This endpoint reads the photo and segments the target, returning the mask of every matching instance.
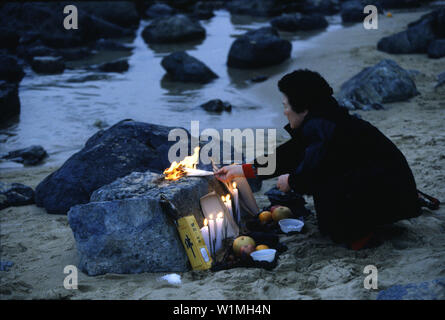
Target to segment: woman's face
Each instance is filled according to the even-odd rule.
[[[287,118],[292,129],[296,129],[300,127],[308,111],[306,110],[300,113],[295,112],[291,107],[289,103],[288,99],[286,95],[283,95],[284,114]]]

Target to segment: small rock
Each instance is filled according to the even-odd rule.
[[[0,182],[0,210],[12,206],[19,206],[26,205],[34,203],[34,190],[28,186],[18,183],[14,183],[10,184],[2,182]]]
[[[42,74],[58,74],[63,73],[65,68],[65,64],[61,57],[34,57],[31,63],[31,66],[33,70],[37,73]]]
[[[211,112],[215,112],[219,113],[223,111],[228,111],[230,112],[232,108],[231,104],[227,102],[223,102],[222,100],[218,99],[213,99],[215,100],[211,100],[199,106],[202,108],[207,111]]]
[[[16,162],[22,163],[26,165],[34,165],[38,164],[49,155],[47,153],[43,147],[36,145],[34,145],[29,147],[9,152],[3,159],[5,159]]]
[[[128,71],[129,67],[128,61],[124,59],[125,60],[119,60],[111,62],[104,63],[98,66],[98,70],[105,72],[116,72],[121,73],[127,71]]]
[[[203,63],[197,59],[189,55],[183,51],[179,51],[171,54],[167,56],[162,59],[161,64],[168,74],[173,81],[194,82],[201,83],[205,83],[209,82],[218,77],[214,72]]]
[[[145,28],[142,33],[142,36],[146,43],[171,43],[184,42],[202,39],[205,38],[206,32],[199,22],[193,21],[188,17],[182,14],[178,14],[173,16],[158,18],[152,21],[152,23]]]
[[[234,41],[230,49],[227,63],[229,67],[244,69],[259,68],[280,64],[290,57],[292,46],[290,42],[280,38],[277,30],[271,27],[264,27],[259,29],[250,31]]]

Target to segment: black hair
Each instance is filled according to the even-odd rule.
[[[310,111],[322,107],[323,102],[332,97],[333,90],[324,78],[319,73],[305,69],[299,69],[285,75],[278,82],[278,89],[287,96],[290,105],[295,112],[300,113],[306,110]]]

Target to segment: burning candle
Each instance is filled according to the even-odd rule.
[[[215,246],[216,236],[215,223],[213,219],[213,215],[209,215],[209,222],[208,220],[209,225],[209,229],[211,246],[211,253],[213,257],[215,254]]]
[[[236,216],[236,221],[239,226],[241,216],[240,213],[239,199],[237,186],[236,182],[233,182],[232,185],[233,189],[232,192],[235,204]]]
[[[206,219],[204,219],[204,226],[205,227],[201,228],[201,233],[203,237],[208,250],[211,256],[211,238],[208,224],[208,220]]]
[[[216,219],[216,237],[215,235],[216,241],[216,251],[217,251],[221,248],[222,244],[223,236],[223,223],[224,221],[222,212],[219,212]]]

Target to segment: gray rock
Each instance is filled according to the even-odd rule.
[[[5,159],[16,162],[22,163],[26,165],[35,165],[40,163],[44,159],[48,156],[47,152],[45,150],[42,146],[34,145],[29,147],[9,152],[9,153],[2,158]]]
[[[188,82],[207,83],[218,77],[213,71],[202,62],[183,51],[179,51],[171,54],[163,58],[161,62],[162,67],[166,70],[171,80],[176,81]]]
[[[14,83],[9,83],[4,81],[0,81],[0,111],[2,115],[0,118],[0,123],[4,123],[16,116],[20,114],[20,101],[18,93],[18,84]]]
[[[292,32],[297,31],[304,31],[320,29],[328,27],[328,23],[324,16],[320,14],[316,14],[304,15],[300,13],[295,13],[293,14],[284,14],[271,20],[271,25],[276,28],[280,30]]]
[[[223,102],[222,100],[218,99],[213,99],[199,106],[202,108],[207,111],[212,112],[220,113],[224,111],[228,111],[230,112],[232,108],[231,104],[227,102]]]
[[[428,47],[428,55],[430,58],[434,58],[436,59],[440,58],[445,57],[445,39],[440,39],[436,40],[433,40]]]
[[[174,225],[163,213],[158,200],[144,198],[91,203],[72,207],[68,213],[68,221],[74,235],[79,256],[78,268],[90,276],[111,273],[174,272],[184,272],[188,270],[187,258]]]
[[[0,182],[0,210],[12,206],[19,206],[26,205],[34,203],[34,191],[31,187],[18,183],[14,183],[10,184],[8,183]]]
[[[65,68],[65,64],[61,57],[34,57],[31,63],[31,66],[33,70],[37,73],[42,74],[58,74],[63,73]]]
[[[171,43],[184,42],[202,39],[205,38],[206,32],[199,22],[193,21],[188,17],[182,14],[179,14],[171,16],[158,18],[153,20],[143,31],[142,34],[143,39],[148,43]]]
[[[18,83],[21,81],[25,74],[22,66],[18,64],[17,60],[14,57],[6,55],[0,55],[0,80],[5,80],[5,81]]]
[[[115,61],[104,63],[98,66],[98,70],[105,72],[114,72],[121,73],[129,70],[129,65],[128,60],[124,59],[123,59]]]
[[[179,239],[176,228],[170,219],[162,210],[159,203],[161,193],[176,206],[179,216],[194,215],[201,226],[203,218],[200,208],[200,197],[214,190],[223,195],[223,190],[220,183],[214,177],[185,177],[176,181],[165,181],[162,176],[153,172],[148,171],[143,173],[134,172],[96,190],[91,196],[91,200],[89,204],[75,206],[71,208],[68,214],[68,220],[74,234],[80,258],[79,268],[90,275],[109,273],[171,272],[183,272],[188,270],[187,259],[183,246]]]
[[[234,41],[230,49],[227,63],[229,67],[244,69],[260,68],[280,64],[290,57],[292,46],[290,42],[280,38],[277,30],[271,27],[264,27],[259,29],[250,31]]]
[[[156,3],[152,5],[146,10],[145,15],[149,18],[156,18],[174,15],[175,14],[175,10],[173,8],[166,4],[160,3]]]
[[[384,60],[371,67],[366,68],[346,82],[341,86],[341,90],[337,97],[340,104],[344,106],[353,105],[360,108],[364,105],[381,104],[399,101],[404,101],[419,94],[415,84],[408,71],[404,70],[392,60]]]
[[[170,166],[168,155],[169,148],[175,143],[168,140],[169,131],[175,128],[127,120],[122,120],[106,130],[101,130],[88,139],[84,148],[72,156],[57,170],[44,179],[36,188],[36,204],[46,209],[50,213],[62,214],[67,212],[71,206],[89,202],[91,193],[102,186],[133,172],[142,172],[149,169],[156,172],[161,172]]]
[[[402,285],[396,285],[385,290],[380,291],[377,297],[377,300],[445,300],[445,278],[439,278],[434,280],[417,283],[413,283]]]

